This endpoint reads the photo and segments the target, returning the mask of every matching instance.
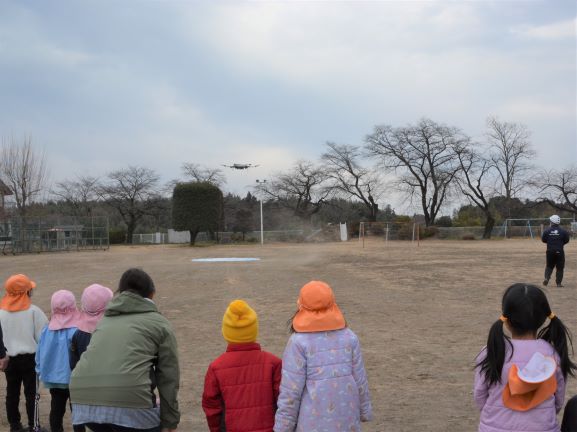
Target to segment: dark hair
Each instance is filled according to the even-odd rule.
[[[155,291],[155,286],[150,276],[144,271],[138,268],[131,268],[124,272],[120,279],[118,290],[121,293],[127,291],[134,293],[146,298],[150,298]]]
[[[559,318],[555,316],[550,320],[549,325],[539,330],[552,312],[544,292],[536,286],[518,283],[507,288],[502,298],[502,313],[514,333],[521,335],[535,333],[539,339],[544,339],[554,347],[560,358],[560,368],[565,378],[569,375],[574,376],[574,372],[577,367],[569,358],[569,344],[573,353],[571,334]],[[490,385],[501,382],[501,376],[506,354],[506,343],[511,347],[509,358],[513,356],[513,346],[511,341],[503,332],[504,322],[499,319],[491,326],[487,342],[485,358],[476,364],[484,375],[486,382]]]
[[[287,322],[287,326],[288,328],[289,334],[292,334],[296,332],[293,325],[293,321],[299,311],[298,309],[297,309]]]

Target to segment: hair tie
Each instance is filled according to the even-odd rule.
[[[553,312],[551,312],[548,317],[551,321],[552,320],[557,317],[556,316]]]
[[[499,319],[504,323],[508,320],[507,317],[506,317],[503,315],[501,315]]]

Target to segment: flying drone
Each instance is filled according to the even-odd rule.
[[[260,165],[248,164],[241,164],[235,163],[231,165],[222,165],[222,166],[233,169],[239,170],[243,170],[255,167],[257,167]]]

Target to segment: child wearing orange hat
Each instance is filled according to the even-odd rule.
[[[10,360],[5,371],[7,387],[6,392],[6,404],[7,418],[10,425],[10,432],[18,432],[31,430],[34,426],[34,418],[36,387],[35,354],[42,329],[48,322],[46,315],[36,306],[32,304],[31,297],[32,291],[37,285],[25,275],[17,274],[8,278],[5,283],[5,294],[0,301],[0,323],[2,327],[4,342]],[[20,392],[23,383],[28,421],[28,427],[23,427],[19,410]]]
[[[263,432],[272,432],[281,376],[281,360],[272,354],[261,350],[260,344],[256,343],[258,335],[258,318],[256,312],[243,300],[234,300],[228,307],[224,315],[222,325],[222,334],[228,345],[226,352],[211,363],[206,374],[202,403],[210,432],[217,432],[225,430],[240,432],[258,431]]]
[[[347,326],[342,313],[336,303],[332,289],[327,283],[312,280],[301,289],[298,301],[298,310],[292,320],[291,335],[283,356],[282,379],[274,428],[274,432],[315,431],[361,431],[360,423],[372,420],[372,408],[368,385],[358,338]]]

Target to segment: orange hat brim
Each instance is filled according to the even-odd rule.
[[[2,309],[11,312],[16,312],[25,310],[29,309],[31,304],[31,300],[27,293],[16,296],[6,295],[0,300],[0,309]]]
[[[293,327],[295,331],[303,333],[310,332],[317,332],[338,330],[346,327],[346,322],[340,308],[335,304],[327,309],[320,311],[313,311],[305,309],[301,307],[293,319]]]
[[[502,397],[503,403],[506,407],[516,411],[527,411],[539,405],[554,395],[557,388],[557,381],[555,375],[540,383],[527,383],[521,380],[518,376],[518,369],[516,365],[512,365],[509,374],[509,380],[507,384],[504,388]]]

